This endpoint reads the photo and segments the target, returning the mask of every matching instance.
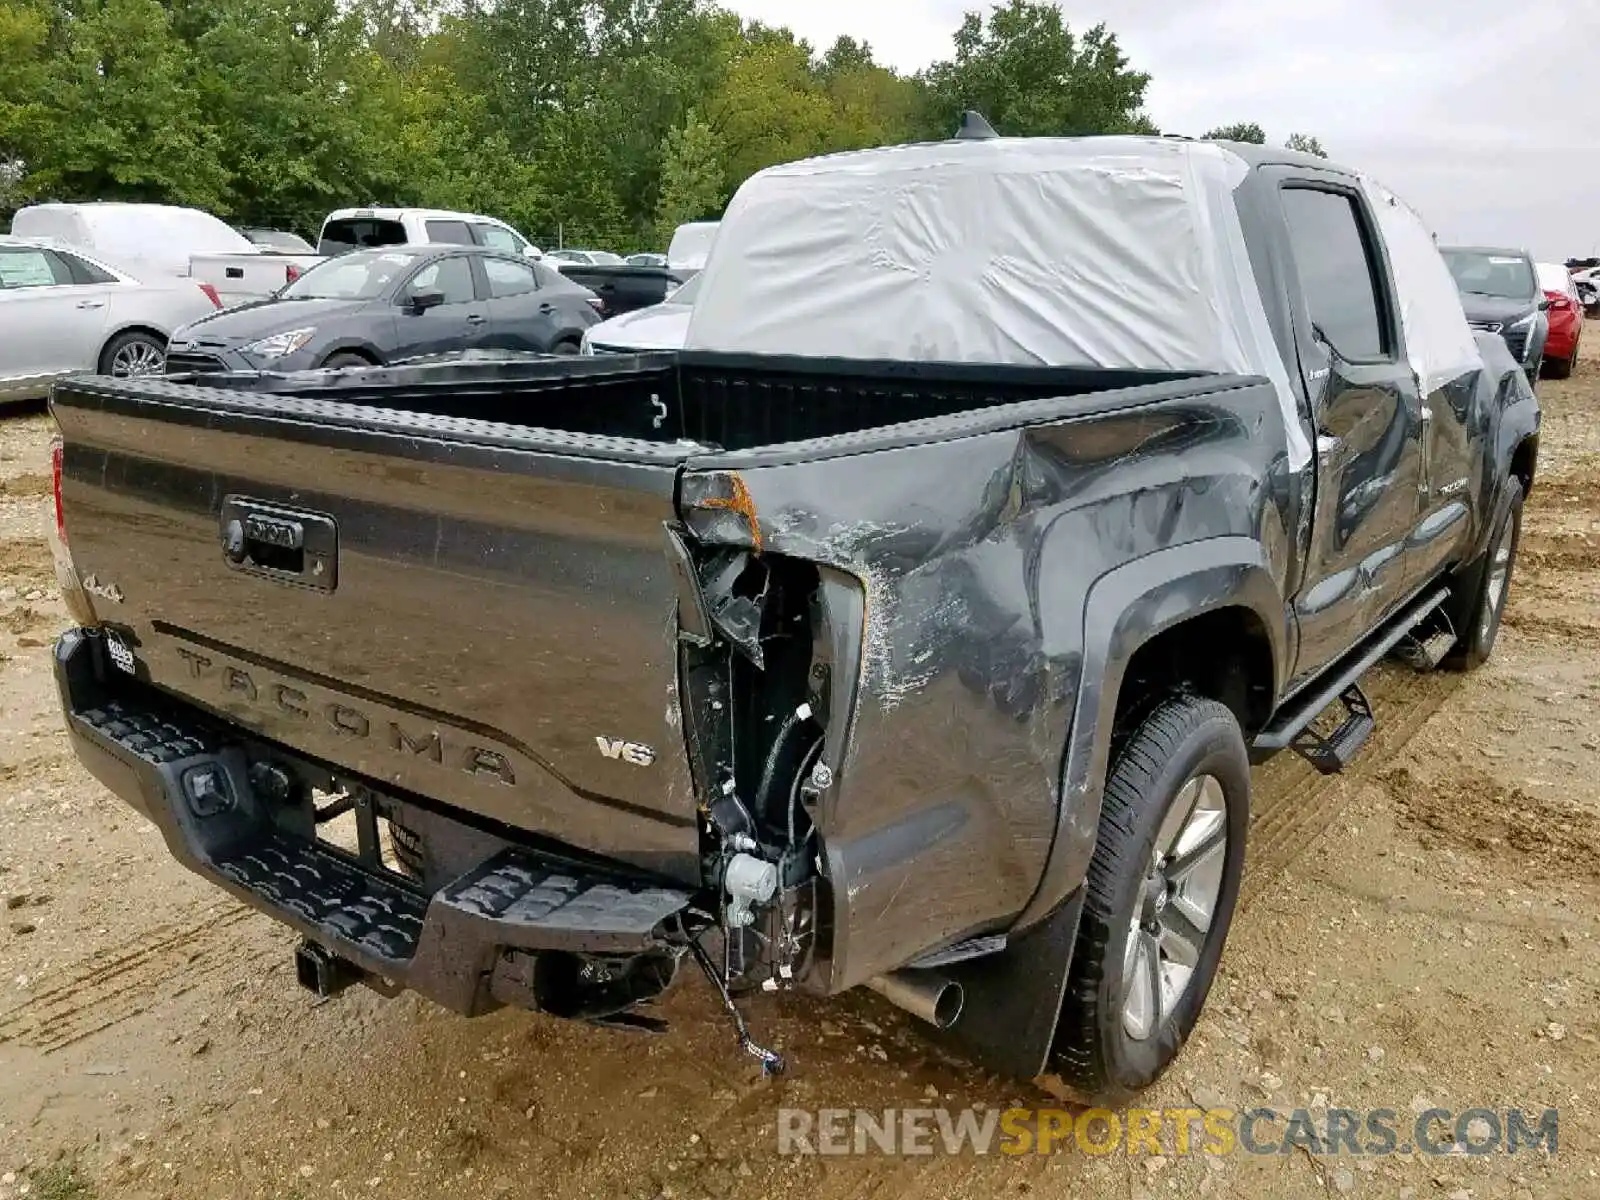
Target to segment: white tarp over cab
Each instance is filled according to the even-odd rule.
[[[1400,313],[1408,360],[1424,396],[1470,371],[1482,369],[1481,356],[1465,316],[1458,287],[1421,217],[1408,205],[1370,177],[1360,178],[1368,201],[1376,215],[1380,234],[1387,250]]]
[[[687,349],[828,357],[1223,372],[1266,376],[1277,386],[1283,405],[1293,468],[1309,460],[1309,447],[1252,273],[1231,192],[1247,171],[1243,159],[1214,144],[1146,138],[996,139],[892,147],[830,156],[768,168],[745,182],[725,213],[687,336]]]

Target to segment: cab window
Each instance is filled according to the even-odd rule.
[[[1341,357],[1356,361],[1386,360],[1391,354],[1384,317],[1383,290],[1354,198],[1343,192],[1296,186],[1282,191],[1284,212],[1288,225],[1293,259],[1312,322]]]
[[[467,303],[475,300],[475,290],[469,261],[463,255],[438,260],[420,268],[404,291],[408,298],[418,293],[437,291],[443,293],[445,304]]]

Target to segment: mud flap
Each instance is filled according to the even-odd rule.
[[[942,968],[942,973],[963,987],[965,1000],[960,1017],[950,1028],[932,1035],[990,1071],[1016,1078],[1033,1079],[1045,1073],[1065,993],[1085,893],[1080,887],[1043,921],[1010,940],[1005,950],[993,955],[967,960]]]

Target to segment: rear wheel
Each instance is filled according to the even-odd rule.
[[[1454,603],[1458,643],[1444,663],[1453,670],[1471,670],[1481,665],[1492,655],[1506,604],[1520,540],[1520,530],[1524,500],[1521,481],[1513,477],[1507,481],[1505,495],[1488,549],[1473,568],[1463,574]]]
[[[129,331],[118,335],[110,340],[102,352],[99,363],[99,373],[122,378],[135,378],[162,374],[165,368],[166,342],[154,334],[138,331]]]
[[[1124,741],[1106,784],[1098,840],[1087,878],[1084,908],[1066,996],[1052,1054],[1054,1070],[1069,1088],[1090,1098],[1114,1101],[1147,1087],[1173,1062],[1194,1026],[1213,979],[1237,899],[1248,824],[1250,779],[1245,737],[1232,711],[1215,701],[1180,694],[1161,703]]]
[[[1548,358],[1544,360],[1544,373],[1546,377],[1559,380],[1569,378],[1572,373],[1574,362],[1577,356],[1577,348],[1575,344],[1571,357],[1556,359]]]
[[[551,349],[551,353],[557,355],[579,355],[581,347],[579,343],[571,340],[563,340],[555,343]]]

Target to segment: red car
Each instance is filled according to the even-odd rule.
[[[1537,264],[1538,279],[1550,306],[1547,314],[1549,330],[1544,352],[1542,374],[1549,378],[1563,379],[1570,376],[1579,351],[1580,337],[1584,321],[1584,310],[1569,272],[1565,267],[1543,262]]]

